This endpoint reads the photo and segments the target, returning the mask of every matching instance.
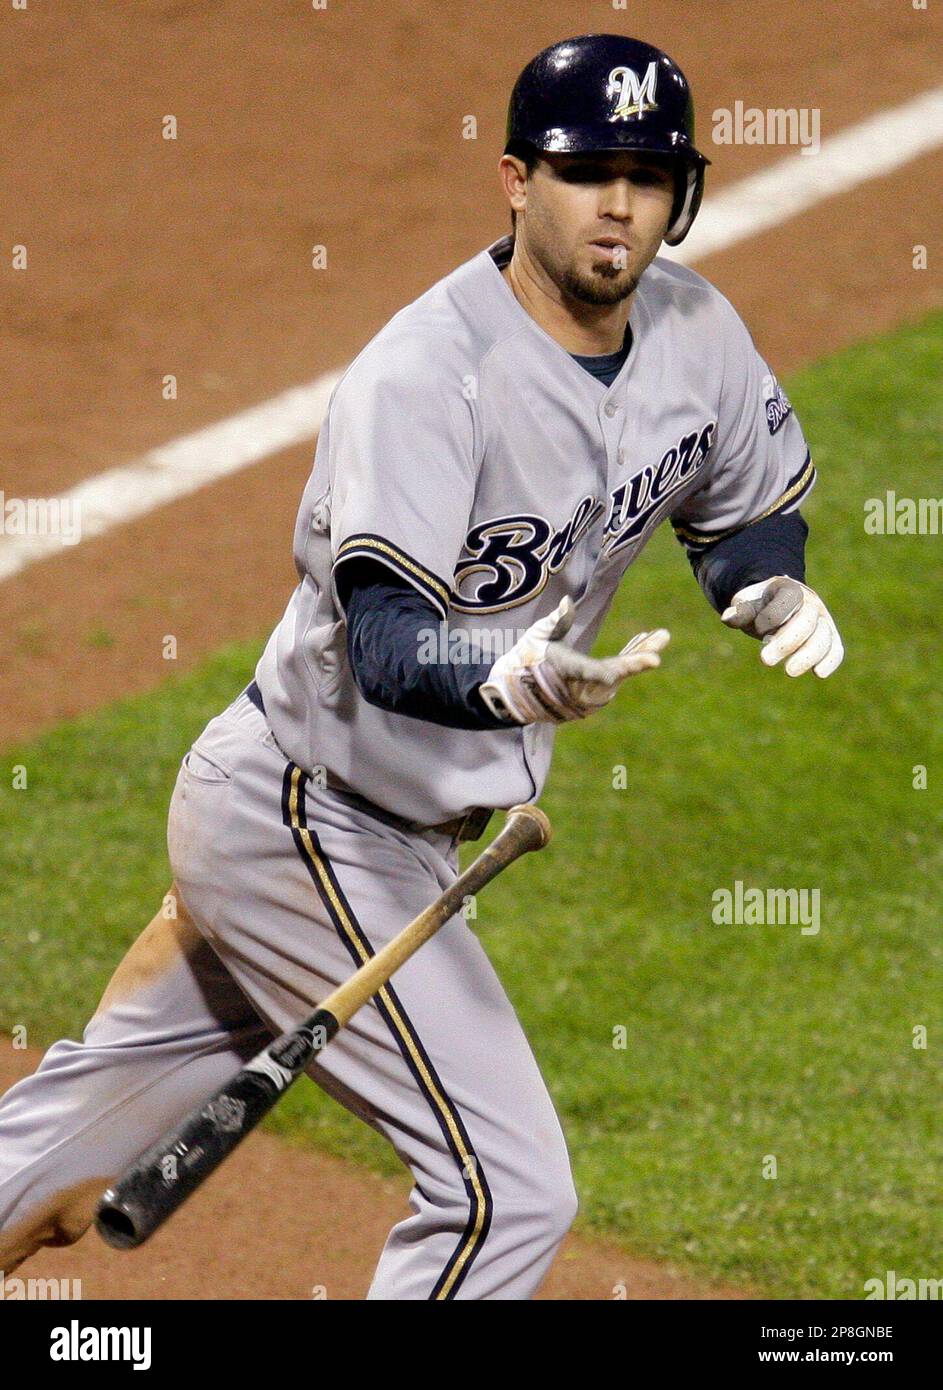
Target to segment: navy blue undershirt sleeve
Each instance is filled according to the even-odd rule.
[[[747,585],[778,575],[784,575],[805,582],[805,545],[809,527],[797,509],[787,514],[775,514],[751,524],[697,553],[689,552],[690,563],[699,582],[710,603],[720,613],[726,608],[734,594]]]
[[[508,723],[494,717],[478,696],[478,687],[486,680],[492,663],[479,661],[480,652],[466,648],[461,661],[449,660],[448,629],[436,608],[411,585],[380,563],[365,561],[346,565],[338,576],[339,596],[346,610],[348,659],[358,689],[365,700],[388,711],[449,727],[474,730],[508,729]],[[430,649],[446,659],[424,660]]]

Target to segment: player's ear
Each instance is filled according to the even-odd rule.
[[[511,154],[504,154],[499,161],[499,176],[512,213],[517,214],[523,211],[526,204],[526,189],[528,174],[527,165],[523,159]]]

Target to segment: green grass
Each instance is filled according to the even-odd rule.
[[[840,673],[825,683],[762,669],[754,643],[723,628],[703,600],[673,539],[660,533],[624,585],[599,646],[612,650],[637,628],[666,623],[674,634],[662,671],[630,687],[604,715],[562,732],[544,804],[557,830],[553,846],[514,869],[482,895],[477,926],[527,1030],[565,1123],[582,1201],[582,1223],[649,1255],[783,1297],[862,1297],[864,1280],[889,1268],[914,1278],[939,1275],[943,960],[939,913],[943,837],[939,615],[943,610],[942,537],[865,536],[863,500],[893,487],[900,496],[938,496],[943,475],[943,315],[805,370],[788,385],[819,465],[820,485],[804,509],[811,525],[809,581],[824,594],[841,627],[849,656]],[[256,646],[222,650],[195,673],[5,754],[0,808],[2,1024],[26,1023],[34,1043],[79,1031],[121,950],[151,914],[167,884],[164,813],[182,750],[251,673]],[[787,926],[718,926],[711,921],[712,892],[741,878],[747,885],[819,888],[822,928],[816,937]],[[290,1093],[271,1125],[392,1173],[399,1165],[372,1134],[308,1085]],[[27,766],[29,790],[10,790],[12,765]],[[914,790],[912,768],[928,767],[928,790]],[[928,1027],[928,1049],[913,1049],[912,1028]],[[613,768],[627,767],[627,790],[613,789]],[[762,1177],[765,1155],[777,1158],[776,1180]],[[626,1029],[626,1048],[612,1046],[617,1027]]]

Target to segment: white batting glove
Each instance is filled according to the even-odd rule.
[[[521,725],[539,722],[555,723],[584,718],[613,699],[620,684],[630,676],[660,665],[659,653],[670,640],[670,634],[662,629],[634,637],[617,656],[597,660],[566,647],[560,640],[571,627],[576,610],[571,599],[565,598],[554,611],[532,625],[517,644],[495,662],[479,691],[484,702],[496,717]]]
[[[761,659],[767,666],[773,666],[787,658],[784,669],[791,678],[812,670],[823,679],[834,673],[843,660],[844,648],[835,623],[823,602],[812,589],[792,578],[778,576],[746,587],[734,595],[730,605],[721,616],[724,623],[763,640]]]

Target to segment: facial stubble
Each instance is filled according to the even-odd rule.
[[[569,267],[562,272],[559,286],[570,297],[582,303],[598,306],[615,305],[634,293],[639,283],[639,277],[631,274],[625,279],[626,271],[615,266],[610,262],[602,261],[593,264],[591,277]]]

